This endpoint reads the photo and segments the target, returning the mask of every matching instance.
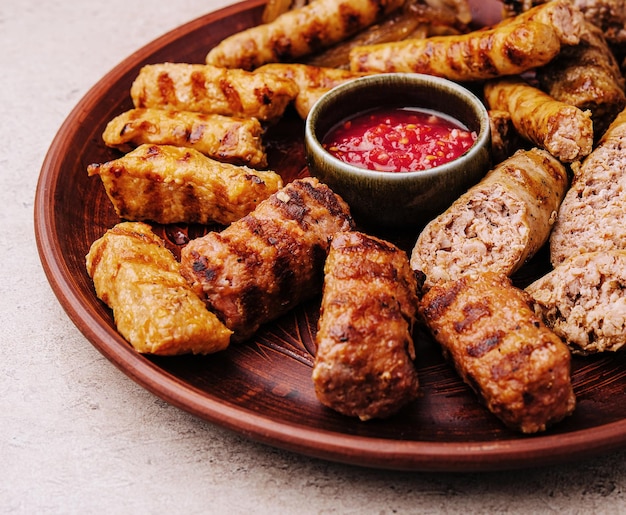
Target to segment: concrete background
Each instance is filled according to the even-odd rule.
[[[0,4],[0,270],[1,277],[0,386],[0,513],[50,514],[55,513],[290,513],[317,514],[474,513],[619,513],[626,510],[626,453],[620,452],[569,465],[504,473],[468,474],[397,473],[363,469],[315,460],[267,447],[197,419],[155,398],[121,373],[92,347],[68,319],[49,287],[38,258],[33,231],[33,200],[41,163],[54,135],[72,108],[94,83],[123,58],[171,28],[232,2],[225,0],[140,1],[136,0],[83,1],[79,0],[3,0]]]

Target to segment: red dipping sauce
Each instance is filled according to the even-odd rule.
[[[322,141],[323,147],[334,156],[347,163],[362,168],[379,171],[402,172],[425,170],[450,162],[463,154],[473,145],[477,138],[477,134],[468,130],[457,120],[441,113],[429,110],[412,108],[392,108],[386,107],[366,111],[342,122],[333,127]]]

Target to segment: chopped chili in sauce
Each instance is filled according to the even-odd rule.
[[[467,130],[460,122],[446,115],[434,111],[410,108],[378,108],[357,115],[336,125],[327,135],[322,142],[323,147],[334,156],[347,163],[363,168],[380,171],[401,172],[424,170],[450,162],[463,154],[473,145],[477,138],[476,133]]]

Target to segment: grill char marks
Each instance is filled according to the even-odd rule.
[[[312,177],[292,182],[263,202],[251,213],[220,232],[213,232],[190,242],[181,253],[182,271],[207,304],[235,333],[235,340],[248,340],[261,325],[282,315],[303,301],[321,292],[323,266],[332,236],[338,232],[352,229],[353,225],[347,205],[323,184]]]
[[[576,405],[570,378],[570,354],[565,344],[539,320],[531,308],[532,299],[527,293],[514,287],[506,275],[490,272],[469,274],[459,279],[438,284],[429,290],[420,301],[418,310],[421,316],[463,379],[477,394],[490,410],[510,428],[526,433],[542,431],[571,413]]]

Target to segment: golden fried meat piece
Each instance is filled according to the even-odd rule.
[[[341,41],[380,20],[387,14],[402,6],[405,0],[312,0],[306,5],[283,13],[269,23],[259,25],[236,33],[225,39],[209,51],[206,57],[206,63],[216,66],[252,70],[266,63],[291,61],[303,56],[308,55]]]
[[[556,100],[548,94],[517,77],[507,77],[487,82],[484,87],[484,96],[489,109],[506,111],[510,114],[512,123],[519,134],[534,144],[546,150],[563,162],[579,161],[592,151],[594,139],[593,123],[590,111],[583,111],[575,106]]]
[[[297,85],[293,81],[272,74],[254,73],[238,69],[228,69],[209,65],[180,63],[162,63],[143,66],[131,87],[130,93],[135,107],[147,107],[201,112],[209,114],[219,114],[227,116],[254,117],[263,122],[270,122],[278,119],[298,93]]]
[[[164,145],[144,144],[118,159],[101,164],[88,165],[89,176],[99,175],[119,217],[134,221],[152,221],[165,224],[171,223],[228,224],[248,214],[262,201],[281,188],[283,184],[281,177],[273,171],[260,171],[250,168],[212,160],[194,149]]]
[[[569,349],[542,321],[533,311],[531,295],[513,286],[505,275],[491,272],[467,274],[456,280],[439,284],[428,291],[419,302],[419,313],[465,383],[473,389],[488,409],[507,426],[523,433],[536,433],[544,430],[572,413],[576,403],[570,376],[571,361]]]
[[[276,319],[304,301],[318,294],[322,288],[324,262],[334,233],[354,228],[347,204],[324,184],[313,178],[305,178],[291,182],[262,203],[252,212],[220,232],[213,232],[189,242],[181,251],[182,273],[193,286],[195,291],[234,333],[233,338],[239,341],[250,338],[262,324]]]
[[[312,376],[316,394],[322,404],[340,413],[366,420],[391,416],[415,398],[418,392],[418,377],[414,364],[415,352],[411,333],[416,316],[417,298],[417,284],[406,253],[389,242],[358,232],[341,232],[333,238],[326,264],[321,311],[316,338],[317,349]]]
[[[211,354],[227,348],[230,342],[231,331],[225,327],[192,290],[181,274],[179,264],[160,238],[154,234],[148,224],[132,222],[123,222],[110,229],[99,239],[93,243],[86,257],[86,268],[93,281],[97,296],[112,309],[116,326],[121,335],[140,353],[168,356],[190,353],[197,354]]]
[[[263,145],[262,136],[264,131],[260,122],[255,118],[243,118],[187,111],[181,111],[150,108],[137,108],[122,113],[108,123],[103,134],[103,139],[106,145],[127,152],[142,144],[170,145],[193,148],[213,159],[220,161],[260,168],[267,167],[267,157]]]

